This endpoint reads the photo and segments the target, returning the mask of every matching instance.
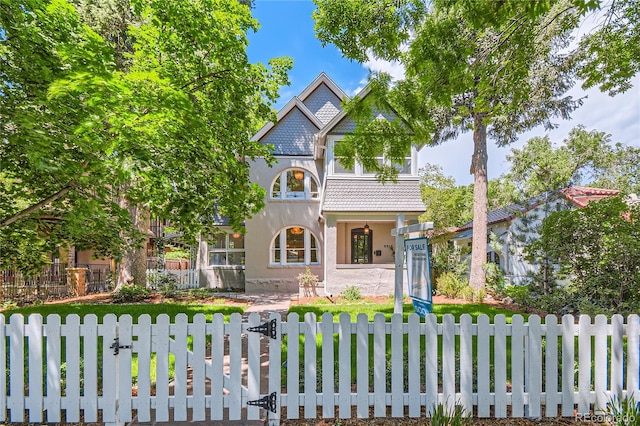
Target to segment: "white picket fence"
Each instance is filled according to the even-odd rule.
[[[171,275],[175,277],[178,288],[184,289],[197,288],[199,287],[199,275],[198,270],[194,269],[165,269],[161,271],[153,269],[146,269],[147,277],[154,274],[160,274]]]
[[[95,315],[67,317],[63,324],[58,315],[11,316],[7,323],[0,314],[0,409],[0,422],[98,422],[120,425],[136,417],[139,422],[157,421],[252,420],[268,417],[270,424],[277,425],[281,418],[351,418],[353,409],[358,417],[426,417],[436,404],[459,404],[477,417],[572,417],[604,410],[612,397],[639,396],[639,315],[604,317],[561,318],[531,316],[526,324],[518,314],[508,324],[504,316],[496,316],[493,323],[483,314],[475,322],[466,314],[456,324],[453,315],[446,315],[439,324],[435,316],[411,315],[406,323],[399,314],[387,321],[380,313],[371,323],[362,313],[354,323],[346,313],[336,318],[326,313],[319,320],[311,313],[301,319],[293,313],[282,323],[277,313],[261,327],[268,337],[252,331],[259,326],[259,315],[254,313],[244,322],[239,314],[232,314],[228,322],[218,313],[208,322],[202,313],[190,320],[182,313],[172,323],[166,314],[155,318],[107,315],[99,321]]]

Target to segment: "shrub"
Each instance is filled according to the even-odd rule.
[[[218,289],[204,288],[205,287],[201,288],[192,288],[188,290],[188,294],[193,297],[196,298],[202,299],[206,299],[213,296],[215,293],[219,293]]]
[[[357,286],[351,285],[344,289],[340,294],[341,297],[345,300],[352,302],[359,301],[363,299],[363,297],[360,290]]]
[[[446,272],[439,276],[436,281],[436,293],[442,295],[448,298],[456,298],[460,296],[464,288],[468,287],[467,280],[459,278],[457,275],[452,272]]]
[[[150,296],[150,292],[147,288],[137,285],[125,285],[111,293],[111,298],[113,303],[126,303],[139,302],[143,300]]]
[[[510,298],[516,303],[524,307],[529,307],[533,305],[530,286],[526,285],[520,286],[510,286],[505,289],[505,295]]]
[[[497,296],[500,297],[504,296],[505,288],[505,275],[504,271],[499,268],[499,266],[494,263],[486,263],[484,266],[486,287]]]
[[[10,310],[17,309],[19,306],[18,302],[11,300],[4,300],[0,306],[1,310]]]
[[[474,300],[474,295],[475,291],[472,287],[468,285],[459,290],[457,298],[458,297],[459,297],[467,301],[471,301]]]

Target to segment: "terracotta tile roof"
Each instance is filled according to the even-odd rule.
[[[562,189],[561,192],[565,198],[580,207],[584,207],[591,201],[596,201],[601,199],[620,194],[619,190],[606,189],[580,186],[573,186]]]
[[[336,179],[329,178],[326,182],[322,207],[322,212],[424,212],[425,208],[421,198],[419,179],[403,179],[396,182],[381,183],[374,179]]]

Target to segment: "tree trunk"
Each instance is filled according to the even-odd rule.
[[[116,290],[124,285],[131,284],[140,285],[146,288],[147,244],[147,240],[143,241],[141,245],[129,240],[129,248],[118,265]],[[129,209],[131,216],[133,226],[144,235],[148,235],[150,222],[150,214],[148,210],[138,206],[131,206]]]
[[[484,267],[487,257],[487,210],[488,206],[487,193],[488,182],[487,177],[487,164],[488,160],[487,147],[487,128],[485,123],[483,122],[484,114],[478,113],[474,113],[474,151],[470,173],[474,175],[473,229],[472,240],[472,253],[469,285],[476,289],[485,288],[485,272]]]

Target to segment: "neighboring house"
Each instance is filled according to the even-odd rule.
[[[511,285],[523,285],[528,283],[530,279],[530,274],[537,270],[537,266],[526,261],[524,257],[524,246],[538,237],[537,231],[543,220],[552,212],[573,208],[582,208],[592,201],[596,201],[611,196],[619,194],[619,190],[615,190],[578,186],[571,186],[558,191],[546,193],[529,199],[524,205],[514,204],[491,211],[487,214],[488,235],[495,234],[500,249],[496,252],[490,243],[487,248],[487,262],[496,263],[505,274],[506,284]],[[471,247],[473,223],[469,222],[458,229],[458,233],[450,239],[459,247]]]
[[[356,163],[349,170],[334,155],[334,147],[356,126],[341,108],[341,101],[349,97],[323,72],[299,95],[290,100],[278,114],[277,123],[267,123],[253,139],[272,146],[277,163],[270,168],[262,158],[251,163],[251,180],[266,188],[265,208],[245,223],[246,234],[234,233],[220,217],[221,229],[227,231],[214,242],[201,241],[199,255],[200,283],[208,287],[243,288],[248,292],[298,291],[298,274],[309,267],[323,285],[325,293],[336,295],[348,286],[357,285],[363,294],[391,295],[394,290],[394,238],[391,234],[398,213],[404,213],[406,222],[417,223],[419,215],[426,209],[421,201],[417,162],[418,147],[414,147],[400,170],[397,182],[379,183],[375,175]],[[368,96],[367,88],[357,96]],[[389,118],[379,113],[376,119]]]

